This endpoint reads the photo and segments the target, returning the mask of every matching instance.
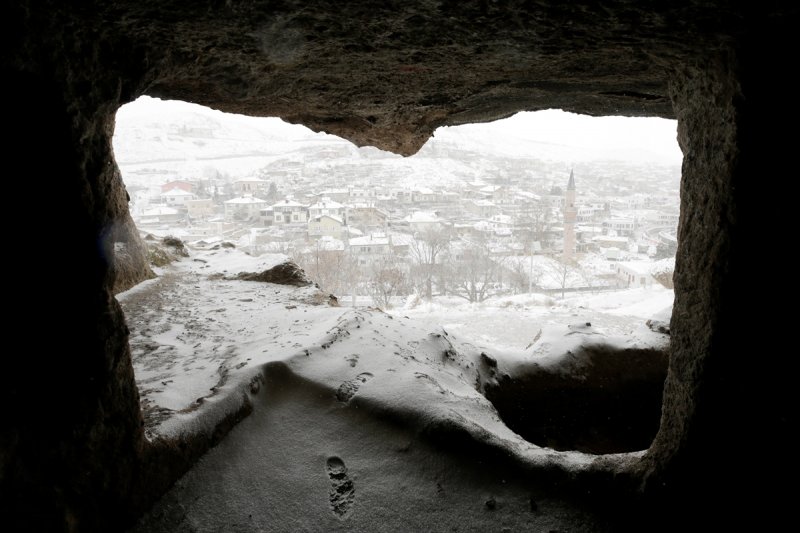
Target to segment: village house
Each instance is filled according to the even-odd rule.
[[[380,234],[372,234],[349,239],[348,244],[351,255],[356,259],[358,265],[363,267],[372,265],[392,252],[391,238],[385,234]]]
[[[425,187],[417,187],[412,190],[412,201],[415,203],[432,203],[438,200],[438,196],[432,189]]]
[[[489,200],[479,199],[464,201],[462,205],[465,212],[469,213],[480,218],[489,218],[498,210],[495,204]]]
[[[512,197],[508,187],[499,185],[487,185],[478,190],[481,198],[492,201],[495,204],[502,204],[511,203]]]
[[[258,218],[260,214],[260,210],[267,206],[267,202],[256,197],[250,196],[242,196],[224,202],[225,214],[226,220],[254,220]]]
[[[414,199],[414,194],[412,189],[404,188],[393,188],[388,191],[388,195],[390,199],[398,203],[403,204],[408,204],[413,203]]]
[[[581,223],[593,222],[599,220],[599,218],[607,214],[607,205],[595,203],[593,204],[584,204],[579,207],[576,216],[576,222]]]
[[[324,214],[326,215],[312,216],[308,222],[308,234],[309,238],[316,238],[325,236],[337,239],[341,239],[344,232],[344,222],[340,217]]]
[[[172,207],[185,207],[188,201],[193,200],[196,196],[192,193],[180,188],[174,188],[160,194],[160,197],[165,205]]]
[[[618,278],[628,287],[649,287],[655,282],[654,278],[649,274],[654,262],[649,261],[621,261],[614,264],[614,268]]]
[[[250,177],[237,180],[233,184],[235,193],[240,196],[250,195],[255,196],[266,196],[269,186],[269,182],[255,177]]]
[[[352,201],[365,201],[369,200],[374,201],[376,197],[376,191],[374,187],[351,187],[349,190],[349,199]]]
[[[306,225],[308,218],[308,209],[304,204],[286,199],[273,205],[272,207],[274,219],[273,222],[277,225],[300,224]]]
[[[212,198],[205,198],[203,199],[193,199],[186,202],[187,213],[189,217],[196,218],[208,217],[214,214],[214,206]]]
[[[337,202],[344,203],[348,201],[350,194],[348,189],[344,188],[331,188],[323,190],[317,195],[321,198],[329,198],[329,199]]]
[[[347,210],[346,206],[329,198],[322,198],[308,208],[308,215],[309,219],[317,218],[323,215],[327,215],[335,217],[339,219],[345,224],[347,220]]]
[[[514,221],[512,217],[508,215],[501,214],[497,214],[492,216],[489,221],[492,228],[496,232],[499,230],[507,230],[509,235],[514,225]]]
[[[142,226],[165,224],[171,224],[179,222],[185,218],[185,214],[181,211],[173,207],[160,206],[156,206],[143,210],[136,221],[137,225]]]
[[[191,181],[185,180],[171,180],[161,185],[161,192],[163,193],[175,189],[180,189],[186,192],[193,193],[195,188],[195,183]]]
[[[632,236],[636,226],[634,219],[630,218],[623,218],[619,217],[617,218],[611,218],[602,222],[603,229],[608,234],[615,234],[619,236]]]
[[[412,233],[424,232],[438,229],[443,225],[443,220],[434,213],[426,211],[415,211],[403,219],[408,223],[409,229]]]
[[[388,225],[388,214],[384,211],[374,206],[364,205],[357,205],[347,208],[347,221],[348,225],[355,227],[363,231],[376,230],[385,230]]]

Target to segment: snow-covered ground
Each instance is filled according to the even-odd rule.
[[[650,335],[642,331],[642,325],[649,319],[672,306],[675,291],[654,285],[646,288],[637,288],[591,293],[568,293],[564,300],[541,294],[525,294],[492,298],[480,304],[471,304],[454,297],[438,297],[429,303],[425,302],[415,306],[391,309],[389,313],[440,325],[449,332],[464,338],[468,338],[483,350],[494,350],[500,348],[522,352],[543,328],[577,322],[590,322],[605,335],[628,337],[634,340],[641,334]]]
[[[553,358],[584,342],[604,342],[615,346],[664,347],[667,339],[643,326],[649,312],[671,304],[671,291],[647,288],[645,301],[630,291],[574,296],[557,303],[536,294],[499,298],[481,306],[453,305],[446,301],[385,313],[376,309],[339,307],[314,286],[299,287],[229,279],[241,271],[261,271],[285,260],[281,255],[250,257],[235,249],[217,246],[191,250],[191,257],[163,269],[159,277],[118,296],[128,319],[133,360],[150,438],[190,438],[193,434],[210,433],[227,416],[248,402],[254,410],[173,489],[142,524],[141,531],[299,531],[372,531],[387,519],[383,530],[442,530],[454,512],[475,523],[464,531],[506,524],[512,528],[594,530],[589,520],[563,502],[529,503],[535,498],[513,474],[482,471],[480,464],[430,447],[429,439],[452,434],[498,451],[521,466],[556,466],[576,473],[591,467],[597,456],[541,448],[522,439],[501,421],[495,408],[478,390],[481,381],[491,379],[481,361],[481,351],[497,360],[498,371],[544,357]],[[564,322],[593,323],[590,329],[569,329]],[[635,457],[637,453],[619,455],[618,462]]]

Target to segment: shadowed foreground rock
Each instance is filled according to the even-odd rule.
[[[113,230],[128,223],[124,192],[111,147],[115,110],[142,94],[187,100],[231,112],[277,117],[403,154],[415,153],[437,126],[497,119],[521,110],[559,108],[588,114],[676,117],[684,157],[671,350],[659,431],[647,454],[628,475],[640,481],[643,498],[635,507],[657,527],[679,525],[691,515],[694,525],[778,525],[789,506],[782,487],[786,470],[769,458],[788,457],[794,418],[789,351],[775,333],[776,289],[760,290],[764,283],[787,283],[795,277],[785,260],[790,194],[781,194],[786,179],[796,173],[798,108],[793,77],[799,12],[792,4],[677,1],[664,6],[650,2],[460,2],[423,0],[414,2],[201,2],[182,0],[61,3],[23,0],[0,7],[3,45],[0,49],[8,168],[19,169],[5,183],[17,222],[31,219],[31,205],[50,228],[37,240],[12,230],[10,246],[24,263],[7,304],[12,316],[8,329],[26,344],[22,352],[5,354],[7,384],[2,388],[3,428],[0,437],[0,520],[9,530],[110,531],[131,523],[164,490],[158,463],[149,460],[128,346],[126,321],[113,295],[118,279]],[[733,516],[729,502],[746,501]],[[147,272],[141,263],[130,272]]]
[[[594,454],[615,453],[642,450],[648,448],[657,431],[661,413],[661,400],[668,361],[668,354],[656,350],[634,349],[625,350],[594,343],[564,355],[557,365],[543,365],[533,362],[515,371],[514,376],[502,375],[485,385],[485,395],[495,406],[504,422],[512,429],[530,442],[559,450],[578,450]]]

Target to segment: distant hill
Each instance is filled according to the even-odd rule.
[[[366,179],[374,183],[449,184],[505,175],[528,176],[560,175],[573,166],[627,168],[627,172],[640,172],[641,165],[671,167],[665,174],[679,173],[681,155],[674,138],[675,122],[656,119],[590,118],[557,111],[518,114],[508,119],[491,123],[439,128],[417,155],[405,158],[370,147],[359,148],[344,139],[323,133],[316,133],[303,126],[289,124],[277,118],[259,118],[228,114],[190,103],[143,97],[117,111],[114,153],[127,182],[146,186],[176,178],[222,173],[234,178],[262,174],[264,169],[282,160],[298,161],[308,168],[331,177]]]

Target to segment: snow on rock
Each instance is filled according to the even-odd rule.
[[[233,489],[230,484],[259,486],[267,478],[293,495],[293,482],[323,477],[320,501],[329,501],[330,515],[359,523],[359,502],[388,497],[378,480],[366,490],[367,479],[381,475],[384,467],[369,461],[392,461],[397,449],[435,447],[439,450],[496,455],[519,466],[577,473],[590,471],[598,453],[639,450],[638,440],[619,448],[613,434],[621,425],[638,423],[639,410],[628,416],[623,405],[651,405],[641,397],[661,394],[660,384],[652,386],[665,367],[664,337],[642,326],[633,337],[616,336],[616,330],[578,318],[570,325],[545,325],[529,350],[481,345],[469,336],[424,320],[388,314],[373,308],[338,308],[314,285],[255,283],[236,278],[242,272],[262,272],[287,263],[284,255],[251,257],[236,249],[216,246],[190,250],[190,257],[163,268],[160,277],[118,296],[131,329],[130,343],[149,439],[184,440],[217,434],[227,421],[252,411],[164,500],[174,497],[190,507],[193,519],[229,522],[242,513],[225,502],[207,500],[214,491],[236,490],[236,506],[250,500],[248,489]],[[568,417],[588,403],[598,406],[586,412],[607,416],[606,408],[622,408],[623,420],[609,429],[590,419],[582,420],[594,433],[587,436],[561,427],[558,434],[535,432],[543,421],[555,428],[547,413]],[[520,312],[512,306],[534,305],[537,313],[546,312],[544,299],[508,298],[505,307],[492,307],[485,317],[502,309]],[[311,494],[277,512],[281,520],[296,520]],[[431,476],[423,456],[416,456],[413,477]],[[493,494],[469,494],[481,502],[493,500],[500,511],[507,500]],[[199,500],[222,510],[219,517],[209,517]],[[284,473],[274,471],[287,453],[294,457]],[[258,510],[250,514],[268,522],[278,516]],[[284,447],[278,450],[265,449],[265,441]],[[621,463],[636,454],[616,456]],[[276,427],[289,433],[275,436]]]
[[[252,256],[243,252],[237,248],[223,243],[203,246],[194,245],[193,250],[193,261],[204,264],[200,268],[204,271],[229,275],[233,275],[245,272],[259,272],[267,270],[287,261],[288,257],[284,254],[274,253],[264,254],[257,256]]]
[[[651,331],[642,323],[637,329],[637,334],[623,337],[609,334],[587,320],[564,325],[547,326],[538,333],[523,357],[498,357],[495,378],[484,382],[485,393],[497,409],[505,423],[529,441],[556,449],[580,450],[590,453],[606,453],[629,452],[646,449],[657,431],[660,417],[662,391],[668,363],[668,336]]]
[[[241,408],[241,393],[260,372],[259,365],[286,358],[300,351],[308,338],[321,339],[342,313],[328,306],[329,296],[313,286],[297,286],[223,279],[226,274],[234,276],[244,271],[262,269],[266,271],[285,262],[287,258],[279,254],[251,257],[234,248],[214,247],[208,250],[192,250],[192,257],[165,268],[160,277],[118,295],[131,330],[130,345],[148,433],[151,437],[168,436],[211,428],[231,410]]]
[[[672,304],[654,314],[651,318],[647,320],[646,325],[653,331],[669,335],[670,333],[670,324],[672,312]]]
[[[285,262],[260,272],[253,272],[255,273],[245,272],[240,273],[235,277],[240,280],[279,284],[283,285],[306,286],[314,284],[308,278],[300,267],[291,262]]]

